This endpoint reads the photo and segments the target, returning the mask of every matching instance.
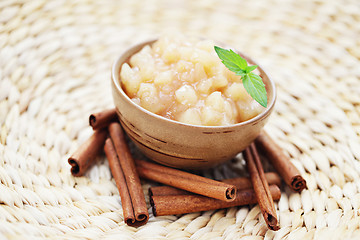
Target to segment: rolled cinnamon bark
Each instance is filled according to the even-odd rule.
[[[154,216],[172,215],[181,214],[204,211],[226,208],[257,203],[257,198],[253,189],[245,189],[237,192],[235,200],[231,202],[228,202],[216,199],[198,195],[194,194],[190,195],[156,196],[152,196],[150,199],[150,203],[152,207]],[[271,185],[270,188],[271,195],[274,200],[279,200],[281,196],[280,189],[275,185]]]
[[[68,159],[68,163],[71,165],[71,171],[72,175],[77,177],[81,176],[94,164],[97,157],[103,149],[104,144],[107,137],[108,133],[106,129],[99,129],[101,130],[96,130],[90,138],[80,146],[76,152],[72,154],[72,156]]]
[[[114,109],[110,109],[95,113],[90,115],[89,118],[89,125],[94,129],[92,130],[100,129],[106,127],[111,123],[117,121],[118,121],[117,113],[115,107]]]
[[[275,142],[266,132],[263,132],[256,138],[255,143],[260,152],[261,152],[265,155],[267,160],[268,160],[290,188],[297,192],[300,192],[307,187],[306,182],[303,178],[300,173],[295,166],[291,163],[290,159],[286,156],[280,147]]]
[[[233,185],[238,189],[246,189],[254,187],[252,185],[251,179],[246,177],[240,177],[236,178],[233,178],[220,180],[225,183],[227,183]],[[267,172],[269,173],[265,173],[265,176],[266,180],[270,186],[271,185],[274,184],[280,187],[281,185],[281,179],[277,173],[273,172]]]
[[[162,186],[150,187],[148,191],[150,197],[153,196],[172,196],[185,195],[189,195],[193,194],[193,193],[177,188],[169,186],[164,186],[166,185]]]
[[[250,146],[245,149],[244,153],[244,157],[246,161],[247,167],[258,203],[265,221],[270,229],[275,231],[280,228],[278,223],[275,209],[272,196],[270,191],[269,186],[266,180],[262,165],[261,164],[260,159],[256,150],[254,143],[251,143]]]
[[[124,217],[124,221],[127,225],[136,227],[144,224],[148,221],[145,217],[142,221],[136,221],[134,210],[129,191],[125,178],[124,174],[121,168],[120,163],[113,145],[112,140],[108,138],[105,143],[104,150],[108,160],[110,168],[120,195],[123,212]]]
[[[135,165],[128,146],[126,142],[123,130],[118,122],[112,122],[108,128],[113,145],[114,145],[115,151],[119,160],[121,168],[124,174],[124,176],[134,211],[136,221],[144,225],[148,220],[149,216],[148,211],[146,205],[145,198],[140,181]]]
[[[165,184],[171,186],[194,193],[214,198],[225,201],[234,201],[236,194],[236,190],[235,186],[203,177],[183,171],[167,167],[141,160],[136,160],[137,170],[140,176],[140,177]]]
[[[158,186],[154,187],[150,187],[149,190],[149,196],[160,196],[160,195],[164,196],[177,195],[184,195],[193,194],[190,192],[186,191],[176,188],[169,186]],[[223,182],[233,185],[238,189],[236,190],[252,189],[252,184],[250,179],[246,177],[240,177],[238,178],[224,179],[220,181]],[[281,183],[281,179],[280,179],[279,175],[273,172],[268,172],[270,173],[265,173],[265,176],[267,181],[269,185],[276,185],[280,187]]]

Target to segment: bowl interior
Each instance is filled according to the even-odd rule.
[[[246,55],[238,51],[235,51],[248,61],[247,62],[252,65],[258,65],[258,69],[265,85],[267,93],[268,104],[265,110],[253,118],[242,122],[227,126],[211,126],[193,125],[180,122],[170,119],[166,118],[162,116],[151,112],[143,108],[137,104],[132,101],[123,89],[121,85],[120,72],[122,64],[129,63],[130,57],[141,50],[144,46],[148,45],[152,45],[157,39],[153,39],[135,45],[131,47],[120,55],[113,65],[112,70],[112,82],[116,89],[127,101],[131,105],[135,107],[140,109],[148,114],[152,115],[153,117],[162,119],[166,121],[170,121],[176,124],[180,124],[199,127],[212,129],[213,128],[228,128],[237,125],[244,125],[253,122],[267,114],[267,112],[272,110],[275,104],[276,100],[276,88],[275,84],[261,66],[252,59]]]

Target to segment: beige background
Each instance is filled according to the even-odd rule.
[[[0,2],[0,224],[0,238],[100,239],[299,239],[344,239],[359,236],[360,178],[360,4],[358,0],[330,1],[326,0],[308,1],[272,0],[264,1],[83,1],[4,1]],[[244,52],[261,64],[275,80],[278,87],[278,102],[266,129],[283,148],[306,179],[310,188],[300,194],[291,192],[287,187],[282,187],[283,197],[276,205],[281,227],[278,232],[268,232],[258,206],[248,206],[208,212],[155,218],[151,215],[149,223],[137,229],[126,226],[123,221],[121,205],[116,187],[104,157],[82,178],[71,177],[67,158],[92,133],[86,119],[90,113],[113,106],[110,88],[110,68],[116,57],[125,49],[135,43],[156,36],[169,29],[210,38],[227,43]],[[218,179],[245,174],[240,156],[237,160],[202,173],[206,176]],[[144,182],[144,192],[150,184]]]

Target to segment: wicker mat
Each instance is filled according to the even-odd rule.
[[[360,4],[358,0],[331,1],[327,0],[305,1],[266,0],[260,1],[221,1],[209,0],[191,1],[141,0],[133,1],[103,0],[55,1],[35,0],[27,1],[1,0],[0,5],[0,193],[0,239],[35,239],[42,238],[65,239],[279,239],[359,239],[360,231]],[[104,155],[84,177],[75,178],[71,176],[67,158],[93,133],[87,122],[90,113],[113,107],[110,86],[110,69],[114,60],[124,49],[137,42],[157,36],[170,28],[188,34],[194,34],[227,43],[251,56],[264,67],[276,82],[278,89],[277,105],[266,129],[289,156],[307,181],[309,188],[298,195],[283,185],[281,199],[276,205],[281,228],[278,232],[268,231],[257,205],[174,216],[154,217],[150,209],[150,221],[142,227],[132,228],[124,224],[120,198]],[[205,176],[217,179],[245,174],[243,163],[240,158],[204,172]],[[145,192],[151,183],[143,182]]]

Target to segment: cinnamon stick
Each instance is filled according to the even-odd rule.
[[[155,195],[150,197],[150,203],[152,207],[154,216],[172,215],[181,214],[204,211],[226,208],[243,205],[254,204],[258,201],[254,190],[250,189],[245,190],[237,191],[236,197],[234,201],[229,202],[207,197],[194,194],[190,195],[157,196]],[[281,196],[280,189],[275,185],[270,185],[270,191],[271,195],[274,200],[279,200]]]
[[[88,169],[95,163],[96,158],[101,152],[108,134],[107,129],[101,129],[95,131],[91,137],[79,147],[77,151],[68,159],[68,162],[71,166],[71,171],[72,175],[77,177],[83,175],[86,171]]]
[[[128,146],[126,142],[123,130],[118,122],[112,122],[108,128],[113,145],[121,166],[131,200],[134,211],[136,222],[132,225],[144,224],[148,221],[149,217],[146,205],[145,198],[140,181],[135,165]]]
[[[127,225],[136,227],[142,225],[146,223],[148,219],[145,217],[139,217],[143,220],[138,221],[135,216],[135,212],[127,184],[126,183],[125,177],[115,150],[111,139],[108,138],[105,143],[104,150],[107,157],[109,163],[110,169],[114,178],[120,195],[123,212],[124,217],[124,221]]]
[[[163,185],[165,186],[162,186],[150,187],[148,191],[150,197],[153,196],[172,196],[185,195],[189,195],[193,194],[193,193],[177,188],[169,186]]]
[[[254,144],[253,142],[250,146],[245,149],[244,153],[244,157],[246,161],[247,167],[258,203],[265,221],[270,229],[275,231],[280,228],[278,223],[275,209],[272,196],[269,187],[268,183],[266,180],[262,165]]]
[[[280,147],[275,142],[266,132],[263,132],[256,138],[255,143],[258,149],[265,155],[267,160],[268,160],[290,188],[297,192],[300,192],[307,187],[306,182],[303,178],[300,173],[295,166],[291,163],[290,159],[286,156]]]
[[[93,129],[94,130],[103,128],[108,126],[109,124],[118,120],[118,119],[115,107],[114,109],[110,109],[95,113],[90,115],[89,118],[89,124]]]
[[[193,193],[169,186],[156,186],[154,187],[150,187],[149,190],[149,196],[158,196],[163,195],[161,196],[180,195],[188,195]],[[250,189],[252,188],[252,184],[250,179],[246,177],[240,177],[238,178],[224,179],[220,181],[226,183],[233,185],[239,190]],[[279,175],[273,172],[268,172],[270,173],[265,173],[265,176],[268,183],[270,185],[274,184],[280,187],[281,183],[281,179],[280,179]]]
[[[237,177],[239,178],[235,178],[225,179],[221,180],[222,182],[234,185],[237,189],[245,189],[252,188],[252,183],[250,178],[244,177]],[[280,187],[281,185],[281,180],[278,174],[274,172],[267,172],[269,173],[265,173],[265,178],[269,185],[272,184],[274,184]]]
[[[141,160],[136,160],[137,170],[140,176],[141,177],[168,185],[191,192],[225,201],[234,201],[236,194],[236,190],[235,186],[203,177],[183,171],[167,167]]]

